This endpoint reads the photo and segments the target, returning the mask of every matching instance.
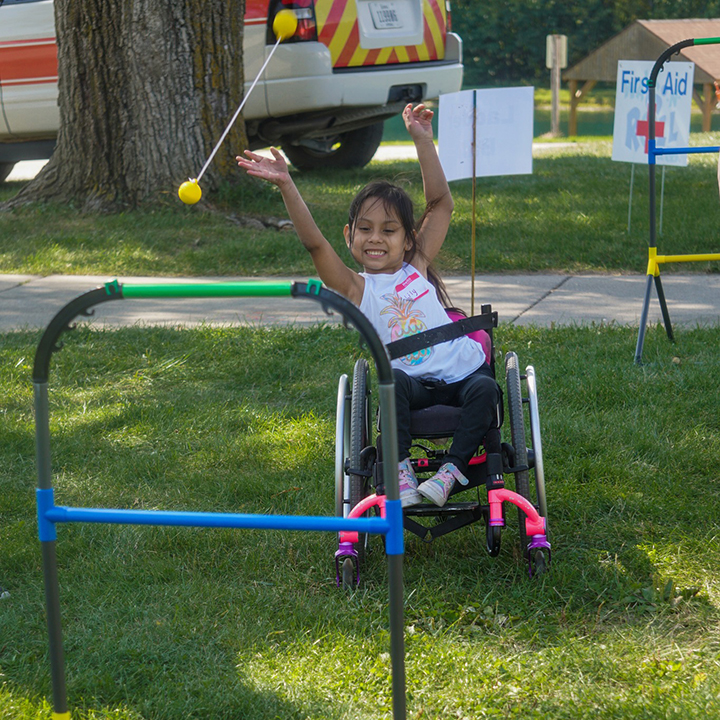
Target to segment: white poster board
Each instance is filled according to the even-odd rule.
[[[654,65],[654,61],[630,61],[620,60],[618,64],[613,139],[612,160],[617,161],[647,164],[648,114],[648,80]],[[656,83],[656,112],[655,119],[656,148],[689,147],[689,142],[691,107],[694,75],[694,63],[688,62],[667,62],[658,75]],[[656,164],[684,166],[688,163],[687,154],[679,155],[656,155]]]
[[[462,91],[439,96],[438,147],[440,160],[448,181],[471,178],[473,174],[472,156],[473,140],[473,124],[475,128],[475,177],[481,177],[532,173],[532,156],[534,87],[521,87]]]

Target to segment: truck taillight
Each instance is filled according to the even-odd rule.
[[[274,44],[276,39],[272,30],[272,26],[275,15],[281,10],[286,9],[290,9],[295,13],[298,20],[297,28],[295,34],[287,42],[317,41],[317,31],[313,0],[271,0],[268,14],[267,35],[266,44]]]
[[[317,41],[317,32],[314,16],[307,18],[298,18],[298,27],[295,35],[299,40],[308,41]]]
[[[446,28],[447,32],[452,32],[451,13],[451,6],[449,0],[446,0]]]

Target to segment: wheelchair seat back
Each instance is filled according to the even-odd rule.
[[[411,411],[410,433],[413,438],[431,439],[439,439],[452,437],[458,428],[461,411],[460,407],[439,404],[418,410]],[[487,361],[495,375],[492,327],[487,330],[481,329],[470,332],[466,336],[481,344]],[[448,317],[454,322],[466,319],[466,315],[461,311],[454,308],[446,309]],[[501,402],[498,407],[498,428],[502,423],[503,411]],[[482,315],[491,315],[491,309],[488,304],[482,307]]]
[[[492,351],[492,339],[490,335],[487,331],[481,329],[470,333],[466,336],[479,343],[482,347],[487,361],[490,362]],[[466,317],[465,315],[456,309],[452,308],[445,311],[449,317],[454,323]]]

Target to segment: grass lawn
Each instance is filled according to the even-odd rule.
[[[214,200],[214,212],[183,206],[169,188],[167,202],[151,209],[115,215],[79,215],[73,208],[49,206],[0,213],[0,273],[198,276],[314,275],[311,262],[292,231],[258,230],[240,226],[236,218],[243,215],[286,217],[279,193],[273,188],[254,181],[223,189]],[[644,272],[647,264],[648,205],[647,172],[636,168],[631,234],[627,230],[630,164],[611,162],[611,142],[598,140],[545,150],[535,157],[533,175],[477,179],[477,216],[478,272]],[[662,235],[658,244],[664,254],[716,252],[719,209],[715,156],[695,155],[687,168],[667,168]],[[351,197],[366,183],[381,176],[405,184],[419,204],[423,195],[416,161],[399,162],[374,162],[362,170],[326,173],[295,173],[296,180],[322,231],[349,261],[342,234]],[[456,209],[448,237],[437,263],[440,270],[448,274],[468,274],[472,223],[472,184],[469,180],[452,183]],[[719,263],[665,265],[663,272],[720,271]],[[716,134],[693,134],[691,145],[717,145]],[[0,185],[0,203],[20,190],[20,182]]]
[[[408,716],[417,720],[459,718],[708,718],[720,715],[720,502],[719,329],[678,329],[677,345],[670,345],[659,327],[648,330],[643,368],[630,363],[637,334],[632,329],[612,325],[544,330],[503,326],[496,335],[500,351],[517,350],[522,364],[534,363],[538,376],[554,561],[550,573],[532,581],[518,556],[514,512],[498,558],[487,557],[480,524],[427,545],[408,536],[405,561]],[[133,720],[192,718],[353,720],[389,717],[390,699],[385,564],[379,540],[369,560],[364,588],[350,596],[334,588],[333,536],[277,532],[67,525],[59,527],[58,549],[69,697],[74,718]],[[136,328],[68,333],[63,350],[52,357],[50,392],[56,502],[67,505],[331,515],[336,378],[361,354],[355,333],[341,328],[203,328],[182,330]],[[0,582],[11,594],[0,602],[0,719],[29,720],[49,717],[50,686],[39,544],[34,517],[34,431],[30,375],[38,334],[19,332],[0,335]],[[176,217],[177,210],[142,216],[140,224]]]

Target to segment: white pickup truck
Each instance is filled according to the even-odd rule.
[[[243,110],[251,148],[280,145],[293,164],[298,168],[363,166],[372,158],[382,138],[384,120],[398,113],[405,104],[460,90],[463,72],[461,39],[449,30],[450,10],[446,0],[246,0],[243,58],[247,90],[260,69],[269,45],[273,45],[272,22],[277,11],[291,7],[300,19],[294,38],[280,46]],[[0,0],[0,182],[7,177],[16,161],[48,158],[53,150],[59,123],[57,100],[57,59],[53,0]]]

